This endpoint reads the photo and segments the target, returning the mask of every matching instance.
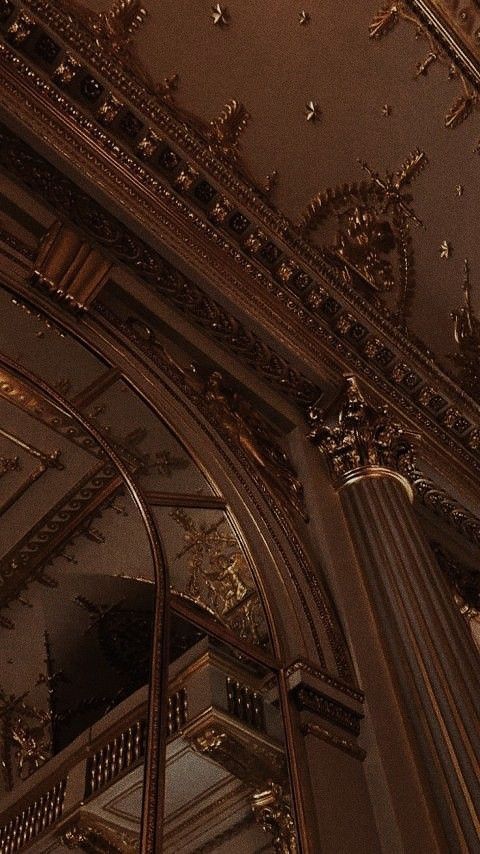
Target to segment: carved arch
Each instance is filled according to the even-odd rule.
[[[168,358],[154,351],[129,333],[128,328],[116,328],[99,314],[89,314],[81,324],[54,309],[39,296],[25,291],[17,295],[33,304],[78,341],[108,364],[116,366],[129,386],[170,429],[174,429],[175,435],[227,501],[230,520],[251,559],[257,583],[267,615],[275,656],[286,666],[302,658],[335,679],[351,683],[352,677],[348,652],[339,626],[320,579],[311,565],[293,524],[285,510],[242,450],[231,445],[209,421],[201,402]],[[145,845],[152,845],[159,823],[158,805],[162,800],[159,788],[159,775],[154,773],[161,752],[161,689],[159,681],[161,670],[158,666],[164,640],[157,636],[153,668],[157,680],[152,691],[155,700],[150,721],[151,745],[156,744],[157,755],[152,757],[149,774],[143,831]],[[114,460],[118,457],[103,437],[57,393],[40,383],[48,395],[82,421]],[[139,506],[145,508],[145,519],[151,523],[150,514],[140,488],[125,470]],[[162,554],[159,533],[155,531],[157,558]],[[165,586],[166,575],[164,571],[159,582]]]

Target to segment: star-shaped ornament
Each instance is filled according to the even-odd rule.
[[[445,240],[441,243],[440,250],[440,258],[444,259],[448,259],[451,257],[452,251],[452,247],[450,243],[446,240]]]
[[[213,20],[214,25],[221,26],[225,26],[228,24],[229,18],[227,7],[223,7],[218,3],[212,7],[211,16]]]
[[[307,11],[303,10],[299,13],[299,24],[304,26],[310,23],[311,18],[310,14]]]
[[[305,112],[306,120],[310,122],[315,122],[321,117],[321,112],[319,106],[311,100],[306,103]]]

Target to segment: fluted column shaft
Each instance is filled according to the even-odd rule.
[[[480,748],[478,709],[480,697],[479,661],[463,620],[457,615],[433,555],[420,529],[405,486],[394,472],[366,472],[340,488],[340,498],[357,557],[371,600],[372,610],[385,644],[385,651],[405,716],[410,722],[425,775],[429,780],[438,815],[451,850],[472,851],[477,849],[480,832],[480,795],[478,777],[478,763]]]

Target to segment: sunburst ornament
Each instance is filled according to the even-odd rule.
[[[218,3],[211,7],[211,16],[213,20],[214,25],[219,26],[224,26],[228,25],[229,20],[229,16],[228,12],[227,7],[223,7]]]
[[[305,106],[305,116],[307,121],[314,123],[319,120],[321,116],[321,112],[320,108],[318,104],[312,100],[309,100]]]

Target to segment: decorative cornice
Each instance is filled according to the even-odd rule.
[[[457,594],[464,606],[462,610],[467,612],[467,617],[469,609],[477,614],[480,613],[480,572],[478,568],[474,568],[459,561],[440,544],[437,542],[431,542],[430,545],[436,557],[439,566],[446,577],[450,585]]]
[[[364,695],[361,691],[357,690],[350,685],[345,684],[333,676],[322,671],[304,659],[300,659],[288,665],[285,671],[285,675],[288,681],[292,675],[305,673],[337,690],[360,703],[364,702]]]
[[[338,426],[329,427],[318,408],[312,408],[309,413],[312,428],[308,437],[325,453],[334,482],[338,486],[342,486],[356,478],[377,474],[393,473],[403,478],[402,469],[407,461],[413,466],[413,449],[410,441],[411,437],[399,424],[395,423],[385,408],[377,409],[368,403],[361,392],[354,377],[347,377],[346,388],[338,413]]]
[[[293,312],[299,322],[303,322],[308,337],[315,331],[322,346],[330,348],[337,358],[354,367],[355,371],[363,375],[405,412],[442,442],[471,468],[474,463],[470,454],[461,450],[459,443],[471,448],[477,444],[476,423],[478,407],[437,369],[431,359],[423,358],[423,368],[418,363],[419,354],[416,350],[417,364],[415,369],[396,355],[391,343],[378,337],[378,323],[373,337],[369,333],[368,328],[350,313],[342,311],[342,305],[337,298],[331,297],[325,287],[314,286],[311,280],[302,295],[293,297],[292,293],[280,287],[269,286],[271,297],[280,302],[277,311],[283,306],[289,315]],[[70,216],[83,220],[80,224],[91,232],[91,226],[78,206],[65,204],[74,186],[39,157],[17,143],[15,156],[7,158],[8,166],[23,180],[27,180],[31,188],[47,197],[51,204],[57,205],[60,195],[52,184],[59,180],[65,189],[60,194]],[[139,241],[123,227],[123,246],[118,252],[118,260],[129,263],[124,253],[125,245],[138,247]],[[35,178],[25,175],[25,164],[19,159],[33,165],[32,156],[35,161]],[[119,224],[102,211],[102,217],[116,233]],[[202,305],[201,299],[183,308],[191,313]],[[146,260],[145,278],[152,278],[148,268],[151,261],[151,251]],[[458,404],[469,414],[467,418],[459,408]],[[108,250],[115,252],[115,240]],[[43,176],[37,173],[41,163]],[[99,235],[95,232],[92,237],[98,241]],[[408,345],[412,357],[415,349]],[[452,405],[452,394],[458,405]],[[302,301],[309,308],[300,308]],[[402,348],[408,344],[403,337]],[[147,247],[141,242],[141,252]],[[234,346],[239,337],[234,335]],[[132,268],[136,262],[132,257]],[[397,333],[393,337],[402,338]]]
[[[360,731],[360,722],[363,716],[359,713],[342,703],[306,684],[301,684],[292,691],[297,707],[302,711],[307,711],[313,713],[319,717],[326,720],[347,731],[353,735],[358,736]]]
[[[227,251],[242,275],[250,276],[256,283],[255,301],[257,313],[259,299],[268,298],[277,313],[285,315],[286,326],[282,323],[282,334],[291,323],[304,325],[306,353],[315,334],[317,353],[320,346],[324,355],[323,364],[331,358],[331,365],[346,365],[377,388],[379,392],[444,447],[448,455],[454,455],[465,471],[480,470],[478,429],[479,407],[439,370],[428,353],[423,353],[383,315],[363,300],[342,282],[339,272],[315,248],[300,240],[286,219],[263,203],[250,187],[248,195],[241,196],[241,179],[210,153],[205,159],[210,175],[218,167],[219,180],[228,182],[236,201],[249,206],[253,218],[247,217],[252,225],[239,239],[241,244],[256,237],[257,228],[251,229],[263,217],[262,234],[277,236],[281,253],[270,268],[260,249],[250,261],[232,245],[236,238],[229,224],[211,227],[204,224],[210,208],[204,210],[203,219],[189,210],[188,217],[204,236]],[[125,156],[121,146],[72,108],[68,107],[70,118],[81,126],[83,136],[91,132],[100,145],[127,170],[151,183],[153,179],[137,162]],[[13,65],[15,76],[25,73],[29,88],[56,103],[59,111],[67,109],[67,101],[32,73],[22,61],[15,59]],[[168,135],[175,127],[178,141],[171,144],[183,146],[184,137],[188,137],[196,158],[207,149],[183,123],[175,123],[164,104],[160,105],[156,100],[158,116],[162,115]],[[172,176],[174,192],[165,193],[176,212],[186,213],[196,198],[193,189],[186,194],[176,190]],[[51,5],[33,2],[31,6],[51,19],[49,26],[61,25]],[[100,66],[103,60],[85,38],[85,48]],[[28,180],[37,192],[45,193],[44,180]],[[13,170],[20,174],[25,170],[16,163]],[[50,203],[55,205],[57,201],[52,187]],[[208,205],[213,212],[218,203],[213,199]],[[4,53],[7,66],[13,53]],[[126,80],[124,72],[109,70]],[[131,86],[138,94],[139,84],[130,82]],[[70,35],[73,45],[73,30],[70,22]],[[266,241],[277,245],[277,238]],[[84,221],[82,228],[92,231]],[[320,277],[321,285],[314,279]]]
[[[429,510],[450,526],[454,528],[464,537],[475,546],[480,546],[480,519],[472,513],[442,488],[427,477],[415,466],[405,465],[402,469],[402,474],[407,477],[413,487],[416,498]]]

